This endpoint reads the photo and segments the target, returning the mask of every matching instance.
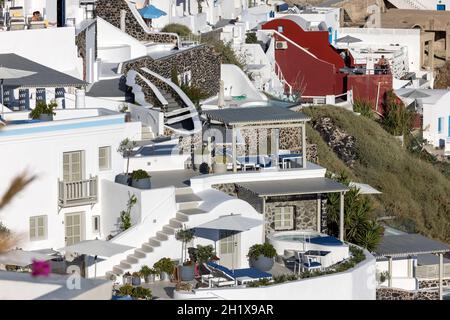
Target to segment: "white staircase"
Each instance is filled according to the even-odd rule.
[[[113,270],[105,274],[108,277],[113,274],[116,276],[120,277],[127,272],[133,272],[139,270],[144,259],[148,265],[148,262],[154,254],[155,258],[153,263],[157,261],[160,257],[156,252],[160,253],[169,242],[175,236],[175,232],[182,227],[185,222],[187,222],[192,215],[203,214],[207,212],[198,208],[202,201],[202,199],[195,195],[190,187],[176,189],[175,194],[177,208],[177,212],[175,217],[169,220],[169,223],[163,226],[161,230],[157,231],[152,237],[148,238],[148,241],[143,243],[140,248],[135,249],[133,253],[129,255],[117,265],[113,266]]]

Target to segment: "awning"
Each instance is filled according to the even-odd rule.
[[[450,246],[441,242],[430,239],[419,234],[402,234],[398,235],[392,235],[384,236],[381,242],[375,251],[376,256],[405,257],[412,255],[424,254],[431,253],[441,253],[450,252]]]
[[[223,236],[223,231],[230,231],[225,235],[229,237],[230,233],[237,233],[247,231],[264,223],[263,221],[251,218],[243,217],[240,215],[235,215],[231,215],[223,216],[211,221],[198,226],[194,228],[195,236],[202,238],[208,239],[214,241],[220,240]]]
[[[142,17],[146,19],[156,19],[162,16],[166,16],[167,15],[166,12],[163,11],[159,9],[152,5],[148,5],[148,6],[138,10]]]
[[[350,187],[359,189],[359,193],[362,194],[381,194],[383,193],[367,184],[352,182],[350,182],[349,185]]]
[[[306,179],[296,179],[282,180],[260,181],[254,182],[236,183],[241,187],[246,189],[261,197],[274,196],[302,195],[315,194],[323,194],[350,191],[349,187],[330,179],[324,178],[308,178]]]
[[[82,87],[88,84],[84,81],[40,64],[15,54],[0,54],[0,65],[6,68],[13,69],[19,69],[26,70],[32,73],[31,75],[23,77],[19,79],[4,79],[4,87],[23,87],[27,88],[34,87]]]
[[[0,254],[0,264],[17,266],[24,267],[32,264],[33,260],[44,261],[50,260],[57,257],[48,255],[35,252],[20,250],[12,250],[5,253]]]
[[[97,240],[87,240],[68,246],[58,249],[58,251],[69,252],[94,256],[109,257],[125,252],[134,248],[133,247],[114,243],[109,241]]]

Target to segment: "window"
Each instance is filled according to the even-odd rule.
[[[30,239],[31,241],[42,240],[46,239],[47,235],[47,216],[33,216],[35,217],[30,217],[29,224],[29,231]]]
[[[84,175],[83,172],[83,151],[76,151],[74,152],[67,152],[63,154],[63,180],[69,182],[74,181],[78,181],[82,180]]]
[[[443,119],[444,118],[440,117],[438,119],[438,133],[442,133],[442,125]]]
[[[111,169],[111,147],[109,146],[105,146],[107,147],[100,147],[99,150],[99,170],[102,171]]]
[[[93,216],[93,233],[100,233],[100,216]]]
[[[287,207],[276,207],[274,211],[274,218],[275,230],[292,230],[294,227],[294,207],[290,206],[285,206]]]
[[[283,26],[278,26],[278,28],[277,28],[279,33],[282,33],[284,30]]]

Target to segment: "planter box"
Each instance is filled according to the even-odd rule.
[[[151,179],[149,178],[144,178],[146,179],[141,179],[137,180],[133,179],[132,180],[131,186],[135,188],[142,189],[151,189]]]
[[[146,283],[151,283],[155,282],[156,276],[155,274],[152,274],[146,277],[144,277],[145,284]]]
[[[132,277],[132,285],[135,286],[140,286],[141,284],[141,278],[139,277]]]
[[[180,266],[180,277],[182,281],[190,281],[194,280],[195,276],[195,269],[194,265],[190,265],[192,266]]]
[[[116,175],[115,180],[115,182],[123,185],[127,185],[127,186],[129,185],[129,181],[130,179],[129,175],[123,174],[118,174],[120,175]]]
[[[261,255],[257,258],[259,259],[250,259],[249,263],[251,267],[255,268],[261,271],[266,272],[270,270],[273,267],[274,263],[274,259],[272,258],[268,258],[262,255]]]
[[[39,115],[39,120],[44,121],[53,121],[53,114],[43,114]]]
[[[160,280],[163,281],[170,281],[170,277],[168,273],[164,272],[163,271],[160,275]]]

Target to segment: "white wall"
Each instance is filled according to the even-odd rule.
[[[445,141],[448,138],[450,138],[450,130],[449,126],[450,116],[450,91],[442,97],[437,103],[433,104],[423,104],[423,137],[433,145],[433,146],[438,147],[442,144],[441,140]],[[441,132],[438,132],[438,118],[442,118],[441,123],[442,123]]]
[[[227,97],[245,95],[247,96],[247,100],[251,100],[258,101],[264,100],[268,99],[256,90],[256,89],[245,73],[238,67],[236,65],[228,64],[221,64],[221,78],[224,82],[224,88],[225,98]]]
[[[0,53],[13,53],[61,72],[65,72],[79,78],[83,77],[81,71],[83,67],[82,60],[77,57],[77,48],[75,44],[75,28],[71,27],[53,28],[44,29],[22,30],[7,32],[0,32],[0,43],[9,45],[0,45]]]
[[[218,297],[227,300],[245,300],[249,299],[258,300],[375,300],[376,296],[375,267],[375,258],[365,250],[366,259],[354,268],[345,272],[329,275],[301,280],[263,287],[251,288],[240,287],[228,288],[200,289],[195,290],[195,294],[185,294],[175,291],[175,299],[201,299]]]
[[[374,28],[340,28],[338,32],[338,38],[344,37],[348,35],[362,40],[365,44],[390,45],[398,44],[408,47],[409,66],[409,70],[413,72],[419,71],[421,66],[420,53],[421,44],[420,39],[420,30],[412,29],[396,29]],[[356,43],[354,46],[364,46],[363,43]]]
[[[141,129],[134,124],[122,123],[86,128],[69,129],[62,131],[56,131],[15,136],[3,136],[0,132],[0,146],[1,154],[5,156],[0,157],[0,165],[2,176],[0,183],[0,195],[5,192],[13,178],[24,171],[37,176],[36,180],[17,196],[11,204],[2,211],[2,221],[10,229],[22,236],[22,240],[19,245],[25,249],[61,248],[65,245],[64,217],[67,212],[84,212],[84,237],[88,239],[98,237],[92,231],[92,216],[101,214],[101,202],[93,206],[82,206],[58,210],[58,179],[63,179],[63,152],[84,150],[85,158],[85,177],[98,176],[99,180],[105,179],[113,180],[115,175],[123,171],[123,159],[116,151],[120,143],[126,136],[135,135],[135,131]],[[29,217],[46,215],[48,223],[47,228],[48,232],[46,240],[34,241],[29,241]],[[111,169],[106,171],[99,171],[98,164],[98,148],[105,146],[111,146]],[[69,125],[91,121],[114,119],[119,116],[107,116],[103,117],[94,117],[76,120],[52,121],[48,126],[63,124]],[[33,126],[38,127],[44,127],[48,124],[40,124],[38,125],[20,125],[25,129]],[[2,131],[6,133],[20,126],[12,125]]]

